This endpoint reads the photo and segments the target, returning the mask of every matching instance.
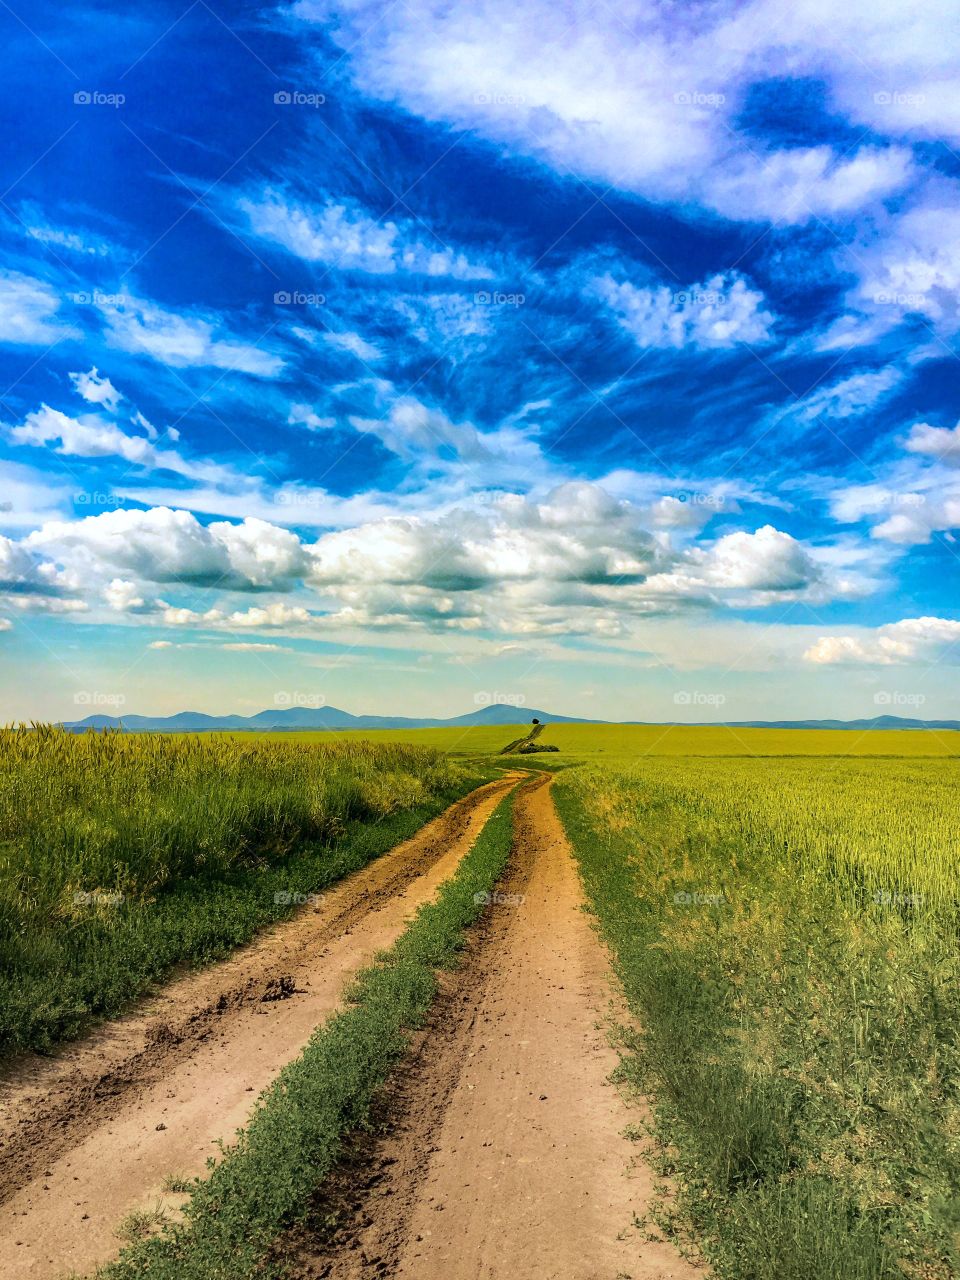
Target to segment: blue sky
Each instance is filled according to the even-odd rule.
[[[900,714],[958,717],[960,453],[957,341],[960,328],[960,72],[956,6],[936,0],[917,14],[886,1],[690,4],[431,3],[217,5],[13,7],[2,14],[8,68],[1,95],[6,159],[0,199],[0,684],[3,718],[76,718],[87,711],[247,711],[313,699],[364,712],[456,714],[497,697],[599,718],[724,719]]]

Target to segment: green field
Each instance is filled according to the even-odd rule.
[[[626,1034],[624,1079],[653,1099],[659,1162],[677,1193],[663,1202],[656,1229],[696,1243],[720,1280],[945,1280],[960,1273],[960,739],[956,733],[819,731],[549,724],[543,738],[562,749],[542,764],[562,769],[554,791],[595,912],[640,1030]],[[394,736],[459,752],[495,752],[518,732],[504,727],[469,731],[431,730]]]
[[[308,741],[289,735],[280,741],[257,737],[85,734],[44,728],[0,730],[0,1056],[25,1048],[45,1049],[83,1029],[95,1017],[114,1016],[177,963],[206,963],[251,937],[257,929],[291,913],[299,896],[317,891],[402,839],[482,780],[477,770],[426,747],[383,742]]]
[[[44,1046],[118,1010],[178,960],[210,960],[284,912],[268,905],[278,884],[310,891],[377,854],[501,765],[556,769],[555,800],[577,856],[587,897],[635,1019],[623,1033],[623,1083],[652,1099],[656,1159],[672,1188],[648,1225],[704,1252],[717,1280],[950,1280],[960,1264],[960,733],[787,731],[684,727],[547,725],[542,739],[561,748],[556,756],[497,757],[522,728],[183,738],[0,734],[0,950],[7,976],[0,983],[2,1047]]]
[[[555,725],[543,737],[560,745],[565,766],[554,789],[591,901],[640,1029],[629,1036],[624,1071],[630,1084],[653,1097],[661,1166],[678,1183],[678,1198],[664,1205],[659,1228],[696,1241],[724,1280],[872,1280],[903,1275],[945,1280],[960,1270],[960,877],[960,734],[915,732],[826,732]]]
[[[629,760],[647,756],[738,756],[771,757],[798,755],[853,757],[960,757],[960,732],[883,730],[864,732],[841,730],[734,729],[725,726],[546,724],[542,741],[556,743],[567,761],[581,761],[598,757]],[[457,754],[492,755],[529,728],[528,722],[514,725],[403,730],[351,731],[334,733],[310,732],[295,735],[300,740],[386,741],[425,746]],[[287,732],[264,736],[280,740],[294,736]]]

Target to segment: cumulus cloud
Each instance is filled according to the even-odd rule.
[[[310,206],[287,197],[279,191],[269,188],[255,198],[241,197],[236,206],[245,216],[251,231],[260,239],[279,246],[302,260],[379,275],[402,273],[458,279],[485,280],[493,278],[493,272],[487,265],[473,261],[462,251],[449,247],[436,238],[434,243],[426,244],[412,226],[388,220],[375,220],[363,207],[328,201],[324,206]]]
[[[805,661],[821,665],[890,665],[921,660],[935,662],[954,655],[960,636],[960,621],[926,616],[883,625],[874,630],[855,635],[823,636],[803,654]]]
[[[907,451],[933,458],[951,467],[960,467],[960,424],[950,429],[932,426],[926,423],[918,423],[913,426],[906,444]]]
[[[115,413],[123,397],[107,377],[100,377],[97,367],[93,367],[87,372],[73,372],[68,375],[79,395],[89,403],[100,405],[110,413]]]
[[[95,597],[115,614],[157,614],[168,626],[297,630],[318,627],[408,626],[503,633],[621,635],[631,619],[695,608],[759,608],[778,601],[828,599],[857,589],[843,554],[825,555],[768,524],[754,532],[732,531],[711,541],[674,544],[669,530],[650,531],[649,508],[639,508],[587,482],[560,485],[539,502],[505,493],[480,506],[459,506],[435,516],[376,519],[305,542],[294,533],[257,519],[202,524],[188,512],[159,507],[144,511],[116,510],[75,522],[53,521],[20,542],[0,542],[0,564],[8,565],[0,587],[25,593],[46,582],[48,593]],[[157,598],[157,588],[172,586],[221,594],[260,592],[286,596],[241,608],[216,598],[202,604]]]
[[[765,300],[762,293],[750,287],[742,277],[735,273],[730,276],[717,275],[702,283],[678,290],[661,285],[639,287],[627,281],[617,282],[610,273],[596,278],[588,285],[587,296],[599,298],[614,314],[623,328],[644,348],[731,348],[740,343],[764,343],[770,339],[773,315],[762,307]]]
[[[25,547],[59,557],[79,576],[109,575],[141,582],[170,583],[245,591],[262,589],[287,590],[304,571],[306,560],[299,538],[291,532],[252,517],[237,525],[222,520],[203,526],[191,513],[160,507],[147,510],[117,510],[73,522],[50,522],[24,540]]]

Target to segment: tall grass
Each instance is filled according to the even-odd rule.
[[[124,735],[114,732],[75,735],[48,726],[0,730],[0,1054],[24,1047],[44,1048],[82,1029],[91,1016],[114,1016],[148,984],[180,962],[204,962],[246,939],[260,926],[289,913],[290,905],[386,849],[481,779],[431,749],[396,744],[221,736]]]
[[[603,770],[592,766],[563,773],[558,781],[559,804],[621,977],[643,1029],[628,1068],[655,1097],[668,1158],[681,1175],[683,1211],[722,1280],[883,1280],[888,1276],[946,1280],[960,1272],[960,958],[958,762],[951,760],[650,760]]]
[[[373,820],[412,806],[450,782],[451,765],[434,750],[392,744],[278,741],[218,736],[125,735],[115,732],[74,735],[56,727],[0,729],[0,928],[18,923],[49,924],[68,921],[90,904],[86,898],[116,893],[141,900],[180,878],[196,874],[221,875],[245,860],[277,860],[302,842],[334,840],[351,820]]]

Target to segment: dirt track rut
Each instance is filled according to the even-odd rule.
[[[129,1017],[105,1027],[53,1059],[21,1059],[0,1086],[0,1187],[5,1201],[0,1224],[0,1269],[5,1280],[56,1277],[69,1270],[86,1272],[119,1251],[116,1226],[126,1214],[164,1201],[161,1186],[166,1175],[200,1175],[219,1138],[229,1139],[246,1120],[255,1097],[301,1049],[315,1028],[337,1007],[347,981],[380,950],[393,942],[411,915],[450,876],[515,776],[483,787],[453,806],[412,838],[324,894],[318,904],[266,934],[222,964],[171,983]]]
[[[335,1209],[341,1222],[332,1238],[308,1229],[283,1243],[286,1260],[293,1254],[304,1279],[361,1280],[382,1276],[416,1280],[703,1280],[704,1272],[681,1258],[671,1244],[649,1242],[634,1223],[652,1199],[652,1173],[621,1133],[636,1119],[608,1079],[618,1060],[601,1026],[613,996],[606,954],[583,911],[580,880],[550,796],[548,776],[522,787],[516,806],[516,836],[511,870],[476,935],[464,966],[447,985],[417,1052],[399,1075],[384,1106],[385,1135],[371,1147],[360,1145],[316,1205],[316,1221]]]

